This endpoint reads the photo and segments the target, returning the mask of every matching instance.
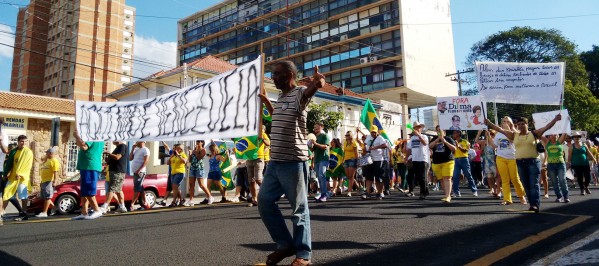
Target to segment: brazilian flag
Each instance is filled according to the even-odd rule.
[[[220,167],[222,174],[221,184],[226,190],[230,190],[235,188],[235,184],[232,182],[232,178],[231,171],[234,167],[231,163],[230,157],[227,154],[227,146],[225,142],[223,141],[215,141],[215,142],[219,149],[220,153],[220,155],[225,157],[226,159],[225,161],[220,163]],[[209,189],[214,190],[218,190],[218,188],[214,186],[213,186]]]
[[[345,172],[344,173],[343,160],[344,154],[342,148],[332,148],[331,150],[330,148],[330,153],[329,166],[327,170],[327,177],[336,177],[343,176]]]
[[[268,121],[272,121],[272,117],[265,104],[263,104],[262,116],[263,120]]]
[[[369,98],[367,100],[361,114],[360,120],[363,125],[369,130],[373,125],[378,127],[379,131],[379,134],[385,139],[392,143],[384,130],[376,113],[376,111],[371,102]]]
[[[258,158],[258,151],[259,147],[258,142],[258,136],[251,136],[249,137],[235,138],[234,141],[235,142],[236,158],[239,159],[254,160]]]

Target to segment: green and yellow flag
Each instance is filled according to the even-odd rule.
[[[344,175],[343,158],[343,149],[341,148],[333,148],[328,152],[330,153],[329,166],[326,173],[328,177],[337,177],[342,176]]]
[[[263,120],[268,121],[272,121],[272,117],[265,104],[263,104],[262,116]]]
[[[226,142],[222,141],[215,141],[219,149],[220,153],[220,155],[225,157],[226,159],[225,161],[220,163],[220,167],[222,174],[221,184],[226,190],[230,190],[235,188],[235,184],[232,182],[232,178],[231,171],[234,167],[234,165],[232,165],[230,157],[227,154],[227,147]],[[218,190],[218,188],[214,185],[209,189],[214,190]]]
[[[368,129],[366,130],[370,130],[372,126],[376,126],[379,130],[379,133],[382,137],[390,142],[390,140],[383,128],[381,123],[377,116],[376,111],[371,102],[370,99],[367,99],[360,118],[361,123]]]
[[[258,136],[248,136],[250,137],[234,138],[236,154],[236,158],[239,159],[254,160],[258,158],[258,151],[259,147],[258,142]]]

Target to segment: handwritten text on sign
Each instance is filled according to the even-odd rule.
[[[519,63],[497,62],[476,62],[476,68],[478,88],[481,99],[486,102],[493,102],[519,104],[533,104],[556,105],[561,104],[563,91],[564,73],[565,63]]]
[[[240,137],[257,134],[260,110],[258,94],[260,89],[261,57],[243,66],[180,90],[159,96],[155,98],[133,102],[121,102],[113,103],[76,101],[76,110],[77,128],[82,138],[87,141],[97,141],[176,140],[187,140]]]
[[[569,134],[571,133],[571,128],[569,115],[567,109],[559,111],[553,111],[540,113],[536,113],[532,115],[535,128],[536,129],[542,128],[554,119],[556,115],[561,112],[562,118],[559,122],[558,120],[555,125],[544,133],[544,135],[550,135],[566,133]]]
[[[479,130],[486,129],[486,125],[484,123],[484,116],[486,109],[483,110],[484,107],[481,103],[480,96],[457,96],[453,97],[437,97],[437,108],[439,119],[439,124],[442,130]]]

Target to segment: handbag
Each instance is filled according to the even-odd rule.
[[[364,155],[359,158],[358,159],[358,166],[361,167],[366,166],[372,164],[373,164],[373,160],[370,154],[365,154],[367,155]]]
[[[543,144],[539,140],[539,139],[534,132],[531,132],[533,135],[536,141],[536,149],[537,153],[539,153],[540,154],[545,153],[545,148]]]

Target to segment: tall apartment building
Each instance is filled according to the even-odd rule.
[[[123,84],[131,82],[132,64],[135,9],[126,5],[124,0],[101,1],[83,0],[32,0],[28,6],[20,9],[18,15],[11,85],[10,91],[79,100],[106,101],[104,95],[121,88]],[[43,47],[43,55],[30,47]]]
[[[299,69],[299,76],[309,76],[313,74],[313,66],[318,65],[329,83],[335,86],[347,88],[375,99],[382,99],[402,104],[407,116],[407,105],[413,107],[433,105],[435,96],[457,95],[456,85],[445,77],[445,73],[455,70],[454,48],[449,0],[259,0],[229,0],[198,12],[178,22],[178,61],[180,65],[209,54],[239,65],[254,59],[260,54],[261,49],[265,53],[267,65],[266,75],[270,74],[268,66],[277,61],[287,59],[295,62]]]

